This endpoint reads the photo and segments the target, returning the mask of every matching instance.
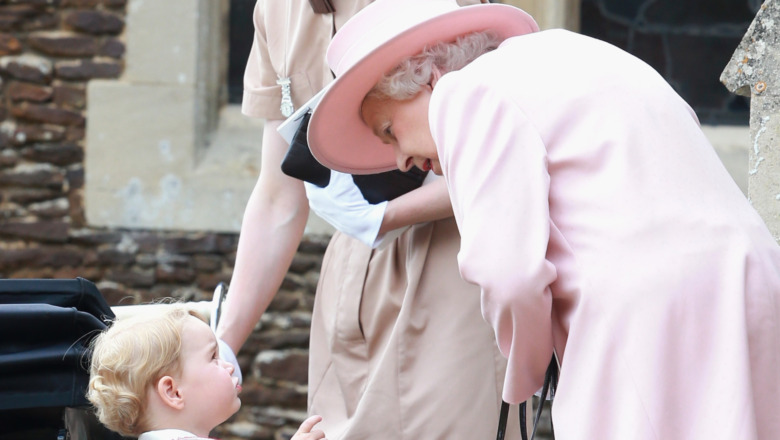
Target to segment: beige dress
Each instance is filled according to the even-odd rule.
[[[312,318],[309,372],[309,413],[323,415],[322,427],[329,440],[404,439],[492,439],[496,434],[506,362],[496,347],[492,331],[480,314],[479,288],[464,282],[458,273],[457,256],[460,241],[454,218],[415,226],[378,251],[338,231],[332,238],[324,259]],[[333,1],[337,14],[314,15],[307,1],[259,0],[255,10],[256,36],[246,71],[243,111],[247,115],[271,119],[283,119],[280,109],[282,90],[276,82],[279,77],[290,77],[292,101],[296,108],[333,79],[323,58],[333,30],[338,28],[346,19],[370,1]],[[508,439],[519,438],[516,409],[510,417]]]

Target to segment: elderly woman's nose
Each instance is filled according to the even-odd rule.
[[[395,153],[396,157],[396,161],[398,169],[403,172],[409,171],[413,165],[410,157],[402,153],[397,149],[396,149]]]

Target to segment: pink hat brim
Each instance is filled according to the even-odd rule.
[[[494,32],[502,39],[538,31],[538,26],[531,16],[516,7],[500,4],[480,4],[471,6],[460,7],[422,22],[407,29],[378,46],[340,75],[330,85],[312,114],[308,129],[308,142],[312,153],[318,161],[328,168],[350,174],[370,174],[388,171],[397,168],[393,149],[382,142],[362,120],[360,110],[363,99],[384,74],[398,65],[403,59],[418,54],[426,47],[440,42],[453,41],[459,36],[473,32],[489,30]],[[352,19],[360,19],[360,13]],[[350,26],[348,21],[343,28]]]

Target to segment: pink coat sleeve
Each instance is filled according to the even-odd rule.
[[[461,274],[465,280],[481,287],[481,303],[483,316],[494,329],[499,349],[509,359],[503,395],[510,404],[524,401],[540,388],[553,350],[551,322],[552,299],[550,285],[556,278],[556,269],[546,257],[550,230],[548,195],[550,180],[547,168],[547,152],[541,139],[520,108],[485,85],[458,82],[455,78],[466,79],[459,73],[450,73],[442,78],[436,86],[431,102],[429,117],[440,160],[449,189],[455,215],[461,234],[461,249],[458,257]]]

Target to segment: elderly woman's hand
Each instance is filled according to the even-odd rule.
[[[310,206],[318,215],[340,231],[357,239],[367,245],[373,247],[377,244],[379,231],[387,204],[387,202],[376,204],[370,204],[353,181],[351,175],[331,171],[330,182],[326,187],[321,188],[311,184],[306,184],[306,192]]]

